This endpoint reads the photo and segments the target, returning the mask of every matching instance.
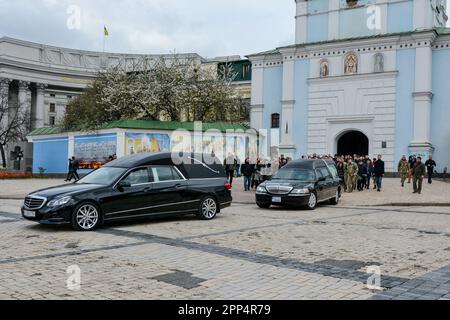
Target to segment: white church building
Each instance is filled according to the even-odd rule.
[[[296,41],[293,45],[249,56],[253,68],[251,126],[257,129],[269,129],[264,142],[268,148],[279,145],[279,153],[296,158],[313,154],[366,154],[372,157],[382,154],[388,171],[396,171],[397,163],[402,156],[416,154],[426,157],[433,153],[440,172],[446,167],[450,167],[450,29],[446,28],[446,0],[296,0]]]

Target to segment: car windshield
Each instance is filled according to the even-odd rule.
[[[91,173],[76,183],[81,184],[91,184],[108,185],[112,183],[124,173],[127,170],[123,168],[111,167],[103,167]]]
[[[315,176],[314,171],[308,169],[298,168],[282,168],[274,175],[272,179],[275,180],[290,180],[307,181],[311,181],[315,180]]]

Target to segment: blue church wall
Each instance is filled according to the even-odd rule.
[[[33,143],[33,173],[39,173],[39,167],[45,168],[45,173],[48,174],[65,173],[68,169],[68,138],[66,137],[64,138],[54,138],[34,140]]]
[[[303,155],[307,155],[308,129],[308,78],[310,66],[309,60],[301,60],[296,62],[295,67],[295,102],[296,100],[294,111],[294,133],[296,148],[295,158],[299,158]]]
[[[311,43],[311,42],[315,42],[326,41],[328,38],[328,14],[318,14],[316,15],[312,15],[308,17],[307,36],[307,41]]]
[[[388,29],[388,33],[404,32],[413,30],[413,13],[414,9],[412,0],[407,2],[389,3],[388,8],[388,23],[387,25]]]
[[[271,118],[272,114],[277,113],[281,116],[282,112],[282,107],[281,103],[282,97],[283,70],[282,65],[281,67],[276,67],[266,68],[264,71],[263,99],[264,103],[263,124],[264,128],[271,128]],[[268,146],[270,149],[271,134],[269,129],[267,140]]]
[[[315,1],[309,1],[308,4],[308,14],[313,14],[318,13],[327,12],[329,8],[329,0],[317,0]]]
[[[357,37],[368,36],[376,35],[379,32],[375,29],[372,30],[366,27],[369,16],[366,7],[356,8],[358,9],[344,10],[340,10],[340,18],[339,37],[342,39]]]
[[[397,71],[398,69],[396,104],[396,134],[395,157],[395,161],[399,161],[402,156],[409,154],[409,145],[413,138],[414,110],[414,104],[413,93],[415,89],[415,49],[397,50]]]
[[[442,172],[445,167],[450,168],[450,89],[450,85],[448,81],[450,72],[450,50],[433,51],[433,86],[432,90],[434,95],[432,105],[432,112],[431,121],[432,125],[431,130],[431,139],[435,147],[434,156],[438,165],[437,172]]]

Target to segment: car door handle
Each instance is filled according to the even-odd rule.
[[[176,184],[174,187],[177,189],[181,189],[183,186],[180,184]]]
[[[144,192],[145,193],[149,192],[151,189],[152,188],[148,187],[143,190]]]

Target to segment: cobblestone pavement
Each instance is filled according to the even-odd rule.
[[[450,209],[442,207],[389,207],[321,206],[315,211],[274,209],[262,211],[253,205],[237,204],[225,210],[215,221],[207,222],[188,217],[109,225],[91,233],[72,232],[70,228],[42,226],[20,219],[18,214],[19,200],[0,200],[0,299],[421,299],[450,299]],[[67,289],[68,267],[77,265],[81,271],[81,288],[77,292]],[[379,266],[382,291],[367,289],[367,280],[374,275],[366,273],[369,266]]]

